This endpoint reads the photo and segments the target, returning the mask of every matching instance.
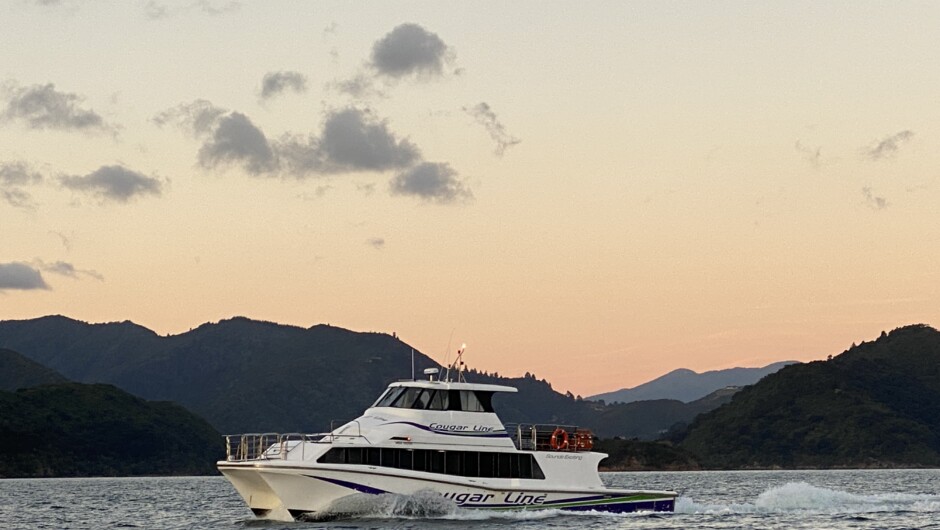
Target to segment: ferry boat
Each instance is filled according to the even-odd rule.
[[[383,394],[360,417],[324,434],[243,434],[226,436],[227,458],[217,463],[218,470],[229,480],[256,516],[280,520],[330,519],[343,516],[355,496],[390,494],[411,495],[432,491],[462,508],[500,510],[550,509],[612,512],[673,511],[677,492],[606,489],[597,473],[598,463],[608,455],[592,451],[594,438],[590,430],[570,426],[525,424],[503,425],[493,408],[493,394],[518,392],[514,387],[466,382],[460,370],[455,381],[446,376],[435,380],[439,369],[424,370],[429,379],[392,382]]]

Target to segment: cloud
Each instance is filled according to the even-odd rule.
[[[220,118],[229,111],[225,109],[217,107],[207,100],[200,99],[187,104],[181,104],[156,115],[152,120],[159,126],[171,124],[191,131],[194,136],[200,136],[208,134],[215,128]]]
[[[72,248],[72,242],[71,237],[61,232],[55,231],[50,231],[49,233],[58,237],[60,240],[63,246],[66,250],[66,252],[70,252]]]
[[[48,290],[50,288],[43,278],[40,271],[27,264],[18,262],[13,262],[9,263],[0,263],[0,291],[7,290],[37,290],[41,289]]]
[[[307,87],[307,79],[303,74],[293,71],[281,71],[277,72],[269,72],[264,76],[262,81],[261,98],[266,100],[290,90],[296,93],[302,93],[306,91]]]
[[[28,128],[40,130],[48,129],[68,131],[95,132],[114,132],[115,128],[105,122],[101,116],[92,110],[80,108],[83,98],[75,94],[57,91],[53,83],[42,85],[34,85],[26,87],[11,85],[5,86],[6,107],[0,115],[0,121],[22,121]]]
[[[803,155],[803,157],[813,168],[818,169],[821,164],[821,147],[810,147],[803,145],[798,139],[795,144],[795,149]]]
[[[509,134],[503,125],[498,119],[495,113],[487,103],[482,102],[472,107],[463,107],[463,110],[473,117],[478,123],[484,127],[490,136],[497,144],[495,151],[496,156],[502,156],[507,148],[520,143],[521,140]]]
[[[914,136],[914,132],[909,130],[904,130],[887,137],[873,145],[863,149],[864,154],[873,160],[878,160],[896,155],[901,146],[911,140]]]
[[[221,165],[232,164],[240,164],[249,174],[258,175],[275,172],[277,168],[277,162],[274,151],[263,132],[251,122],[247,116],[238,112],[233,112],[220,119],[210,139],[203,144],[198,153],[199,164],[206,168],[215,168]]]
[[[322,174],[367,171],[378,172],[409,167],[421,159],[420,150],[407,139],[399,139],[388,127],[387,123],[376,118],[370,111],[350,107],[332,112],[326,118],[320,136],[305,139],[294,137],[285,138],[278,145],[278,152],[290,172],[298,177],[318,173]]]
[[[445,63],[448,59],[448,47],[439,36],[414,23],[406,23],[398,26],[373,44],[371,58],[371,65],[378,74],[397,79],[411,75],[422,76],[439,76],[443,74]]]
[[[349,78],[344,80],[333,81],[327,85],[327,88],[331,88],[357,99],[366,99],[376,97],[386,97],[386,93],[375,87],[374,80],[370,77],[361,72]]]
[[[865,198],[866,204],[870,207],[875,210],[881,210],[887,207],[889,204],[884,197],[876,196],[873,193],[872,189],[869,187],[863,187],[862,192]]]
[[[198,164],[207,169],[213,169],[232,164],[238,165],[252,175],[273,174],[278,173],[279,165],[275,151],[265,134],[245,114],[217,107],[207,100],[197,100],[191,103],[179,105],[156,115],[152,120],[159,125],[172,124],[191,132],[194,137],[204,139],[198,153]]]
[[[378,250],[382,250],[385,245],[385,238],[375,237],[367,240],[367,244]]]
[[[407,138],[401,138],[392,131],[386,121],[379,118],[369,109],[349,107],[327,112],[320,132],[305,136],[286,134],[272,141],[243,114],[218,108],[203,99],[189,104],[179,105],[154,117],[153,121],[160,125],[172,123],[189,130],[204,142],[198,153],[199,165],[208,169],[235,163],[252,175],[281,176],[289,175],[299,179],[313,177],[362,172],[404,171],[392,179],[392,194],[416,196],[441,203],[472,199],[472,194],[457,177],[456,172],[449,165],[424,162],[419,148]]]
[[[208,0],[196,0],[187,5],[170,6],[163,2],[153,0],[149,0],[143,7],[145,19],[154,20],[160,20],[194,11],[211,16],[217,16],[229,14],[238,11],[241,7],[241,3],[235,1],[223,2],[211,2]]]
[[[104,276],[93,270],[89,270],[77,269],[73,264],[63,261],[58,261],[51,263],[47,263],[37,259],[33,264],[44,271],[74,279],[78,279],[82,276],[90,277],[100,281],[104,280]]]
[[[197,0],[191,5],[205,14],[212,16],[224,15],[238,11],[241,7],[241,3],[237,1],[219,2],[211,2],[208,0]]]
[[[9,185],[27,185],[41,182],[43,178],[41,174],[31,169],[29,165],[21,161],[15,162],[0,162],[0,185],[8,186]]]
[[[145,17],[150,20],[158,20],[168,18],[170,15],[168,7],[154,0],[149,0],[143,7]]]
[[[120,202],[126,202],[135,197],[145,195],[162,195],[164,182],[157,178],[148,176],[123,167],[118,165],[111,166],[102,166],[98,169],[84,176],[64,176],[59,178],[62,186],[76,191],[87,192],[104,199]]]
[[[472,194],[457,177],[457,172],[445,163],[436,163],[424,162],[395,176],[390,183],[390,190],[393,195],[402,195],[415,196],[424,200],[442,203],[450,203],[460,200],[466,201],[472,199]]]
[[[35,205],[31,195],[22,187],[40,183],[44,179],[41,174],[31,169],[29,165],[21,161],[14,162],[0,162],[0,197],[13,207],[25,209],[33,209]]]

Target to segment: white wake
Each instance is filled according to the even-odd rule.
[[[771,488],[758,495],[754,503],[728,504],[716,504],[698,503],[688,497],[678,497],[675,509],[676,513],[693,514],[746,513],[776,513],[799,512],[830,514],[842,514],[888,512],[940,512],[940,496],[919,494],[889,493],[862,495],[810,485],[804,482],[795,482]]]

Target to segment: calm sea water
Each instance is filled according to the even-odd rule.
[[[621,515],[544,511],[494,514],[461,510],[435,497],[373,498],[370,515],[341,521],[285,523],[255,519],[228,483],[222,477],[164,478],[0,480],[0,529],[199,528],[245,529],[304,529],[323,528],[362,529],[385,528],[420,529],[496,528],[531,529],[551,528],[708,529],[940,529],[940,470],[870,470],[862,471],[611,473],[601,475],[608,485],[633,488],[675,489],[681,493],[675,513]]]

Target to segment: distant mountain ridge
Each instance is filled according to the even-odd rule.
[[[47,384],[63,383],[69,380],[54,370],[33,361],[18,353],[8,349],[0,348],[0,391],[10,391]]]
[[[698,373],[688,369],[678,369],[638,386],[592,396],[586,399],[595,400],[603,400],[608,403],[629,403],[637,401],[664,399],[678,400],[687,403],[700,399],[718,390],[728,387],[741,387],[753,384],[765,376],[778,371],[785,366],[798,363],[796,361],[782,361],[758,368],[735,368]]]
[[[388,334],[355,332],[326,325],[302,328],[238,317],[200,326],[180,335],[163,337],[132,322],[89,324],[58,315],[28,320],[0,322],[0,347],[10,348],[79,382],[108,383],[148,400],[173,400],[204,418],[221,432],[315,432],[330,428],[331,420],[347,420],[357,416],[375,400],[388,383],[410,375],[411,346]],[[722,404],[720,399],[703,406],[664,399],[641,405],[605,405],[555,391],[549,382],[528,374],[524,377],[507,378],[471,370],[467,378],[473,382],[503,384],[519,388],[519,393],[497,396],[497,406],[505,422],[551,423],[589,427],[602,435],[653,439],[676,423],[688,423],[699,413]],[[439,364],[419,351],[414,351],[416,373]]]

